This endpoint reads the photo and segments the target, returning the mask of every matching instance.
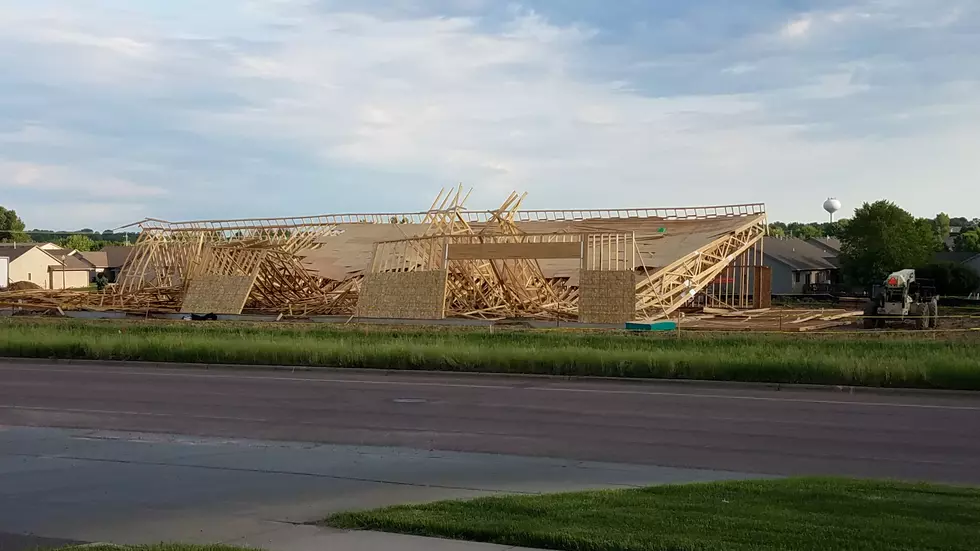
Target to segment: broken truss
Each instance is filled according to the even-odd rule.
[[[175,290],[167,295],[178,298],[194,278],[217,276],[255,276],[245,307],[253,310],[307,312],[311,309],[322,309],[329,301],[329,291],[325,290],[323,280],[308,270],[302,262],[308,252],[320,247],[324,238],[339,233],[336,224],[290,220],[210,221],[176,223],[148,218],[140,223],[141,234],[112,293],[116,302],[125,304],[127,298],[156,290]],[[161,302],[160,308],[180,306]]]
[[[416,269],[433,264],[447,270],[447,316],[490,318],[523,317],[575,319],[578,309],[579,289],[565,277],[547,277],[536,258],[447,258],[446,236],[457,244],[521,244],[583,239],[570,231],[564,236],[529,233],[535,222],[609,222],[629,234],[632,222],[740,219],[746,223],[721,233],[709,243],[655,270],[636,264],[636,316],[641,319],[667,318],[705,289],[739,257],[745,258],[766,232],[765,207],[759,204],[661,209],[520,210],[525,195],[511,194],[497,210],[467,211],[464,204],[469,196],[460,187],[440,194],[425,213],[338,214],[309,217],[171,222],[150,218],[139,223],[142,232],[113,291],[84,300],[72,298],[70,308],[177,311],[190,280],[206,275],[247,275],[255,268],[257,274],[245,305],[245,310],[298,315],[354,315],[364,274],[379,270]],[[305,257],[348,224],[393,224],[425,224],[421,238],[404,237],[407,244],[382,243],[372,265],[338,280],[324,278],[304,264]],[[391,262],[383,248],[403,246],[401,269],[391,264],[379,269],[379,262]],[[637,234],[629,246],[630,263],[639,257],[636,242],[655,236]],[[627,257],[626,245],[617,243],[616,253],[606,252],[605,259]]]

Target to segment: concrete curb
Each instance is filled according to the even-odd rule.
[[[839,385],[798,384],[728,381],[587,376],[563,376],[559,375],[425,370],[354,368],[319,366],[264,365],[242,364],[221,364],[111,360],[0,357],[0,364],[71,365],[84,365],[98,367],[109,367],[115,364],[148,369],[229,370],[254,370],[328,373],[348,374],[397,375],[424,377],[444,377],[451,376],[481,378],[499,378],[532,381],[611,382],[640,385],[665,385],[703,389],[777,391],[796,391],[893,396],[955,397],[980,399],[980,391],[932,389],[874,387]]]

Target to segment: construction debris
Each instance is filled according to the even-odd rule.
[[[606,297],[605,289],[581,289],[582,271],[616,271],[630,273],[635,283],[635,307],[629,308],[629,280],[618,287],[615,311],[596,310],[596,316],[647,321],[672,318],[673,313],[696,297],[709,296],[713,306],[733,305],[739,308],[717,308],[717,315],[751,324],[768,309],[747,310],[751,262],[762,258],[758,245],[767,228],[763,204],[675,209],[645,209],[534,211],[520,210],[526,195],[510,194],[497,210],[469,212],[464,205],[469,195],[460,187],[439,195],[425,213],[328,215],[300,218],[223,220],[175,222],[149,218],[139,223],[141,234],[118,279],[103,292],[32,290],[0,291],[0,304],[16,308],[141,312],[196,312],[200,308],[300,316],[356,314],[363,281],[373,275],[432,270],[447,271],[444,316],[486,319],[519,318],[577,320],[583,292]],[[722,295],[712,295],[721,274],[732,272],[743,278]],[[622,280],[619,275],[591,278],[597,282]],[[440,312],[426,301],[427,312]],[[225,294],[225,301],[207,300]],[[741,263],[734,273],[730,269],[735,262]]]
[[[812,310],[788,309],[761,309],[753,311],[731,312],[715,314],[721,310],[715,308],[704,308],[700,314],[682,317],[680,321],[681,327],[686,330],[718,330],[803,332],[818,331],[852,324],[848,318],[859,316],[863,313],[837,309]]]

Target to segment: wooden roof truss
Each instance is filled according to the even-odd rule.
[[[652,320],[665,318],[689,301],[708,285],[737,258],[757,243],[765,235],[767,226],[765,216],[758,216],[733,232],[722,235],[707,245],[686,255],[667,266],[652,273],[645,272],[643,279],[637,285],[637,315],[639,319]]]

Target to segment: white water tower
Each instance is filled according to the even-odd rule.
[[[830,221],[834,222],[835,213],[840,210],[842,206],[840,201],[835,198],[828,198],[823,205],[824,210],[830,214]]]

